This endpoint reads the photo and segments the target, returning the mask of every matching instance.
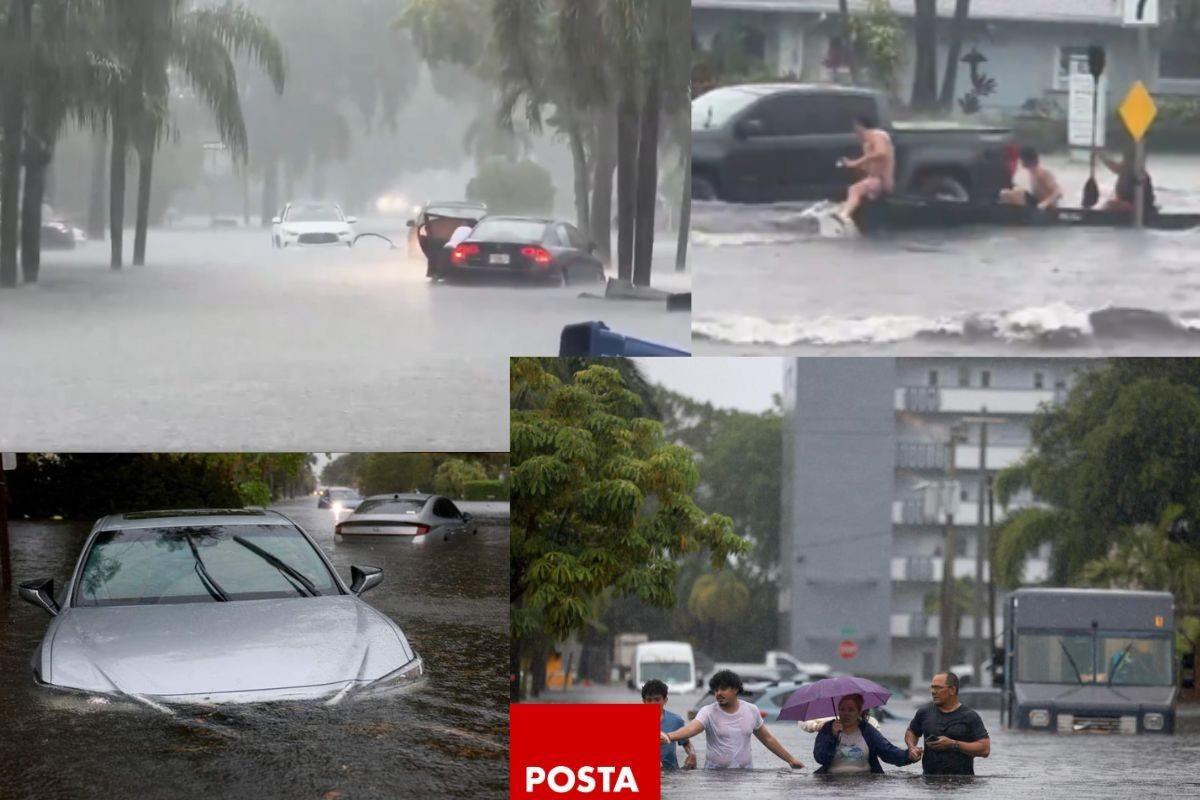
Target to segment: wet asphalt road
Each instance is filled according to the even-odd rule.
[[[996,711],[981,711],[992,741],[992,756],[975,760],[975,777],[924,778],[919,765],[898,768],[884,764],[884,776],[842,777],[816,776],[812,753],[815,737],[790,722],[768,723],[770,730],[789,752],[806,766],[804,770],[792,770],[754,739],[752,743],[753,771],[682,771],[663,775],[662,797],[667,800],[793,800],[798,797],[853,798],[873,797],[888,800],[916,800],[947,796],[987,798],[997,800],[1080,800],[1086,798],[1182,798],[1200,793],[1200,717],[1175,736],[1056,736],[1003,730]],[[623,687],[590,687],[543,694],[542,702],[639,702],[639,695]],[[891,743],[902,745],[907,724],[923,697],[894,698],[887,705],[900,718],[882,723],[882,731]],[[687,720],[687,712],[700,697],[700,692],[670,696],[667,707]],[[701,768],[704,762],[704,733],[692,739]]]
[[[430,285],[424,263],[409,261],[403,219],[361,221],[357,231],[383,230],[400,245],[395,251],[379,239],[362,239],[357,246],[272,250],[267,230],[151,230],[147,266],[111,271],[106,242],[90,242],[74,252],[47,251],[39,284],[0,292],[0,372],[6,388],[0,447],[8,451],[99,450],[504,451],[508,440],[508,356],[557,354],[562,326],[601,319],[618,332],[687,349],[691,339],[689,314],[666,312],[664,303],[580,298],[581,293],[603,294],[603,284],[556,287],[507,283]],[[665,233],[656,254],[656,269],[672,290],[688,291],[689,276],[673,273],[672,236]]]
[[[703,202],[694,209],[692,264],[695,279],[694,349],[697,354],[978,355],[1182,354],[1200,352],[1200,231],[1167,232],[1102,229],[1021,229],[985,228],[887,233],[870,239],[822,237],[803,216],[806,205],[737,206]],[[1200,212],[1200,157],[1160,156],[1150,162],[1161,208],[1168,212]],[[1087,167],[1058,157],[1046,159],[1064,186],[1068,205],[1077,206]],[[1111,189],[1111,181],[1100,179],[1104,197]]]
[[[60,704],[33,685],[28,660],[45,629],[48,616],[11,594],[0,597],[0,795],[5,800],[95,797],[252,798],[374,798],[460,796],[501,798],[507,796],[507,518],[490,515],[474,536],[414,545],[410,542],[333,540],[333,512],[315,509],[315,499],[305,498],[278,506],[311,533],[345,578],[351,564],[373,564],[384,568],[384,583],[363,598],[398,622],[425,662],[428,675],[401,696],[328,708],[294,704],[237,708],[198,716]],[[12,525],[15,582],[53,575],[60,586],[72,568],[91,523],[17,522]],[[482,520],[494,510],[463,504]]]

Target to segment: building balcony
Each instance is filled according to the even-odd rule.
[[[1031,415],[1044,403],[1056,403],[1065,398],[1066,390],[1042,389],[960,388],[933,386],[897,387],[895,394],[895,410],[905,412],[955,414],[975,414],[986,408],[989,414]]]
[[[897,442],[896,447],[896,466],[901,469],[947,471],[948,448],[944,442]],[[991,471],[1007,468],[1021,459],[1027,451],[1027,446],[1019,446],[994,444],[988,446],[986,453],[986,468]],[[978,471],[980,449],[977,445],[963,444],[957,446],[954,451],[955,465],[958,471]]]
[[[892,557],[891,562],[891,581],[898,582],[941,583],[946,560],[940,556],[909,556],[907,557]],[[1047,578],[1049,566],[1047,559],[1030,559],[1025,563],[1024,582],[1031,583],[1041,583]],[[955,578],[975,578],[975,557],[960,556],[953,559],[953,574]],[[985,560],[984,569],[984,581],[990,580],[990,566]]]
[[[938,639],[940,620],[937,614],[891,614],[890,619],[890,633],[893,638],[907,638]],[[974,617],[969,614],[961,618],[958,635],[960,643],[967,646],[974,637]],[[993,630],[1000,631],[1003,625],[1003,620],[997,617]],[[984,634],[986,638],[987,630],[985,619],[984,624]]]
[[[919,494],[905,499],[893,501],[892,512],[892,521],[894,525],[933,526],[943,525],[945,521],[944,516],[934,513],[926,507],[925,499]],[[954,518],[956,526],[970,527],[978,525],[978,503],[964,502],[958,503]],[[994,516],[996,524],[1002,522],[1006,517],[1004,508],[997,501],[994,505]],[[985,503],[984,512],[986,522],[987,508]]]

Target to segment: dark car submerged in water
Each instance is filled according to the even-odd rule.
[[[352,583],[347,586],[315,543],[294,522],[278,512],[255,510],[203,510],[113,515],[98,521],[89,536],[70,579],[56,598],[50,578],[21,584],[20,596],[54,616],[31,662],[36,681],[47,688],[89,697],[98,702],[129,700],[151,705],[163,703],[198,704],[310,700],[338,701],[349,696],[387,691],[423,674],[423,663],[397,624],[359,598],[382,581],[382,572],[374,567],[351,567]]]
[[[448,264],[441,272],[443,278],[451,280],[490,275],[564,284],[587,281],[598,282],[605,278],[604,265],[594,254],[595,248],[576,227],[569,223],[553,219],[510,216],[495,216],[484,218],[451,252]]]

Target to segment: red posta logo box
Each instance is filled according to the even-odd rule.
[[[660,795],[659,732],[660,707],[655,704],[516,704],[510,706],[510,797],[514,800],[559,800],[576,797],[594,800],[609,798],[658,800]]]

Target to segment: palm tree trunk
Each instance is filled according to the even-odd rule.
[[[139,172],[133,264],[138,267],[145,264],[145,255],[153,169],[154,149],[152,144],[139,149]]]
[[[113,117],[110,168],[110,194],[109,198],[111,269],[121,269],[123,264],[123,235],[126,179],[125,158],[127,146],[127,132],[124,121],[120,117],[119,113],[114,113]]]
[[[10,79],[10,84],[3,96],[3,136],[0,142],[0,287],[13,287],[17,285],[17,262],[21,150],[24,109],[24,100],[19,79]]]
[[[595,131],[596,147],[594,157],[593,195],[591,206],[592,221],[591,228],[592,239],[597,247],[597,255],[609,266],[612,262],[612,247],[611,236],[613,183],[616,161],[614,113],[610,108],[596,114]]]
[[[914,0],[916,6],[915,33],[916,61],[914,75],[914,82],[911,105],[915,110],[930,110],[935,106],[937,99],[937,39],[936,35],[937,15],[936,0]]]
[[[633,270],[634,232],[636,207],[636,180],[638,147],[637,104],[633,94],[635,88],[631,85],[625,85],[618,106],[617,137],[618,253],[618,278],[631,281]]]
[[[951,31],[951,37],[938,105],[940,109],[947,111],[952,109],[956,91],[956,82],[966,26],[970,9],[970,0],[957,0]]]
[[[89,211],[87,225],[87,233],[89,238],[95,240],[102,240],[105,235],[105,215],[104,194],[106,177],[107,135],[98,131],[93,138],[93,152],[89,199]]]
[[[685,151],[683,157],[685,174],[679,217],[679,225],[676,258],[676,272],[686,272],[690,229],[691,201],[691,159],[690,146]]]
[[[657,199],[658,171],[658,145],[661,115],[661,60],[649,70],[646,89],[645,101],[642,108],[638,150],[637,179],[636,235],[633,280],[634,285],[649,286],[652,269]]]
[[[277,159],[271,158],[264,167],[264,171],[260,223],[263,228],[271,227],[273,219],[278,211],[279,167]]]
[[[591,218],[590,211],[590,189],[589,168],[583,132],[577,116],[572,113],[568,126],[568,133],[572,155],[574,174],[574,193],[578,228],[589,238]]]
[[[25,154],[24,187],[22,197],[21,220],[21,251],[20,258],[23,281],[27,283],[37,283],[40,264],[40,244],[42,221],[42,204],[44,199],[46,171],[50,162],[50,155],[44,149],[33,147],[27,141]]]

